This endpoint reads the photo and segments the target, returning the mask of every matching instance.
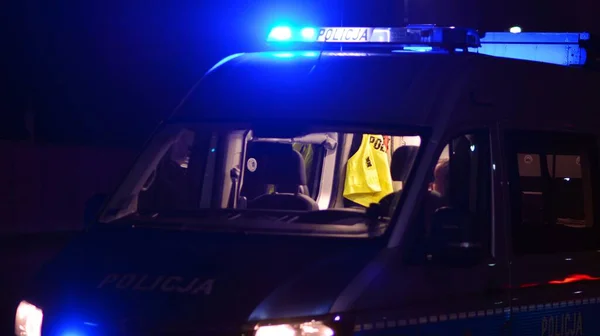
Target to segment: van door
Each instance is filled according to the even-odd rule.
[[[598,206],[600,199],[597,139],[592,136],[555,132],[510,131],[505,133],[507,166],[510,180],[509,184],[511,208],[512,270],[513,334],[552,336],[600,335],[600,321],[597,317],[600,307],[600,230]]]
[[[399,249],[390,258],[384,271],[375,278],[370,286],[358,300],[354,308],[358,311],[369,311],[373,313],[357,315],[356,330],[365,335],[379,334],[434,335],[507,335],[507,307],[509,303],[507,259],[496,255],[495,247],[498,241],[493,223],[493,210],[496,204],[493,191],[499,180],[495,174],[491,153],[490,131],[486,129],[459,135],[447,142],[441,153],[435,169],[431,167],[432,173],[423,198]]]

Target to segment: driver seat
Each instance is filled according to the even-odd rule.
[[[406,145],[398,148],[393,152],[390,167],[391,177],[394,182],[401,182],[405,183],[408,177],[408,176],[418,152],[419,146]],[[387,195],[381,199],[379,203],[384,214],[391,214],[392,209],[391,209],[393,201],[403,190],[398,190]]]
[[[248,144],[247,162],[253,160],[252,165],[247,164],[244,174],[242,190],[242,194],[249,198],[247,209],[291,210],[310,211],[319,209],[315,200],[308,196],[308,191],[305,164],[302,155],[294,149],[291,144],[285,144],[261,142]],[[274,190],[267,190],[270,185],[274,186]]]

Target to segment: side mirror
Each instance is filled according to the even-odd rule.
[[[104,204],[108,197],[109,196],[105,194],[100,193],[94,195],[87,200],[85,204],[84,211],[84,229],[90,228],[96,221],[101,208]]]
[[[437,210],[433,216],[432,221],[431,234],[428,240],[428,251],[427,258],[429,262],[440,264],[452,267],[470,267],[479,264],[483,259],[483,249],[481,245],[473,231],[473,221],[472,214],[466,211],[456,208],[448,207],[444,207]]]

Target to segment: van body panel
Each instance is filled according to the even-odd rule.
[[[436,99],[431,89],[435,82],[451,80],[457,71],[468,74],[467,84],[462,88],[461,109],[455,109],[451,120],[445,127],[450,130],[461,127],[464,123],[481,124],[505,123],[513,127],[552,129],[574,127],[593,131],[600,120],[590,120],[589,115],[600,102],[600,98],[594,91],[599,75],[582,69],[478,54],[408,53],[325,53],[310,63],[301,52],[289,53],[295,57],[285,58],[272,57],[273,53],[244,54],[210,72],[172,117],[170,122],[251,121],[334,122],[348,124],[358,123],[435,126],[438,111],[425,109]],[[219,99],[219,92],[235,96],[235,101]],[[549,76],[556,78],[556,84],[551,85],[544,79]],[[490,113],[481,113],[491,106],[499,107]],[[578,83],[578,89],[565,85],[559,83]],[[352,86],[355,91],[342,91],[343,86]],[[248,107],[243,112],[236,108],[237,104]],[[218,109],[225,112],[217,114],[207,112]],[[294,104],[284,104],[290,100]]]
[[[422,79],[427,78],[435,79],[445,75],[448,69],[461,64],[473,55],[404,54],[400,55],[377,54],[351,55],[323,54],[313,67],[307,67],[301,53],[290,59],[273,57],[268,52],[241,55],[231,64],[225,63],[220,70],[209,73],[190,96],[184,105],[176,112],[171,120],[178,122],[234,121],[238,122],[267,120],[295,122],[366,123],[374,124],[387,123],[414,125],[425,125],[432,116],[424,110],[435,98],[430,90],[436,84]],[[222,99],[224,93],[237,98],[233,100]],[[239,106],[244,106],[244,111],[239,110]],[[221,113],[211,113],[212,109]]]
[[[376,242],[301,237],[202,232],[190,232],[136,228],[132,229],[105,229],[86,234],[69,245],[54,262],[47,266],[34,283],[28,299],[49,313],[46,317],[45,328],[55,331],[61,328],[82,328],[91,323],[98,325],[98,329],[122,332],[133,321],[144,330],[182,331],[236,328],[249,319],[256,307],[261,305],[254,315],[255,319],[273,319],[294,316],[307,316],[325,314],[343,287],[368,261],[378,249]]]

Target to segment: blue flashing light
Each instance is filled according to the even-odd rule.
[[[290,27],[289,27],[279,26],[281,27],[276,27],[272,29],[269,35],[268,39],[271,41],[287,41],[291,40],[292,36],[292,31]]]
[[[272,42],[315,42],[317,30],[312,27],[304,27],[299,29],[286,26],[278,26],[271,30],[268,36],[267,41]]]
[[[301,34],[302,38],[307,39],[305,40],[310,40],[314,38],[316,34],[316,30],[314,28],[310,27],[306,27],[301,30]]]

